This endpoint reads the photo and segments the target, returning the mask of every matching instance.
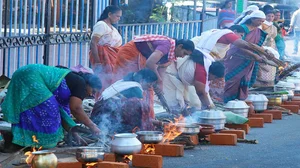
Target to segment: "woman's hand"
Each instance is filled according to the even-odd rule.
[[[92,126],[89,127],[91,130],[95,135],[99,135],[101,132],[101,131],[96,124],[93,123]]]

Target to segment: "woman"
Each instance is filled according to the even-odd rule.
[[[258,49],[253,47],[253,53],[248,52],[239,48],[239,47],[233,45],[228,51],[224,59],[225,71],[225,79],[224,98],[224,102],[226,103],[231,100],[237,99],[244,100],[248,97],[248,87],[252,86],[255,82],[257,74],[258,68],[258,64],[261,60],[261,55],[266,55],[270,53],[266,53],[262,48],[262,51]],[[241,25],[245,30],[245,35],[243,39],[247,42],[257,44],[258,46],[262,46],[267,34],[258,28],[264,21],[266,17],[262,11],[255,11],[241,20]],[[256,51],[259,55],[255,54]]]
[[[148,68],[156,73],[158,77],[158,81],[161,85],[162,80],[166,67],[178,57],[183,57],[192,53],[194,49],[194,45],[192,41],[188,40],[175,40],[165,36],[159,35],[145,35],[136,37],[131,41],[126,44],[120,48],[116,62],[116,70],[121,73],[122,72],[126,72],[130,71],[135,72],[143,68]]]
[[[163,76],[167,67],[175,60],[179,57],[183,57],[192,53],[194,49],[194,45],[192,41],[188,40],[175,40],[165,36],[159,35],[144,35],[142,36],[136,37],[131,41],[126,44],[120,48],[116,62],[116,66],[115,67],[117,75],[122,76],[128,72],[136,72],[144,68],[148,68],[153,71],[157,75],[158,79],[158,86],[162,91],[162,86]],[[149,104],[151,108],[150,114],[154,119],[154,111],[153,107],[154,103],[154,97],[153,88],[148,88],[146,99],[149,100]]]
[[[263,44],[263,46],[269,47],[273,48],[276,53],[277,48],[276,46],[275,39],[277,35],[277,28],[273,25],[274,17],[274,12],[273,10],[269,10],[264,12],[266,16],[266,20],[262,23],[261,29],[267,33],[266,39],[265,40]],[[276,73],[276,67],[264,64],[260,64],[259,67],[259,71],[257,77],[256,84],[255,82],[254,86],[259,87],[263,87],[274,86],[275,77]]]
[[[122,46],[122,38],[117,29],[112,25],[117,23],[122,15],[122,11],[119,7],[115,6],[107,6],[101,15],[100,18],[94,26],[93,28],[91,44],[90,45],[90,61],[95,72],[98,76],[101,72],[101,76],[99,76],[102,80],[103,88],[106,88],[112,82],[107,74],[107,73],[111,73],[116,59],[116,55],[118,51],[118,47]]]
[[[281,18],[281,11],[277,9],[274,10],[274,15],[275,15],[273,23],[274,25],[277,29],[277,35],[275,39],[276,46],[279,54],[280,56],[280,60],[283,60],[284,58],[286,45],[285,44],[284,37],[283,39],[284,35],[283,30],[284,30],[283,25],[283,20]]]
[[[152,71],[148,69],[142,69],[140,71],[126,75],[123,79],[116,82],[103,91],[102,95],[100,99],[96,104],[91,115],[92,120],[100,127],[102,132],[105,131],[105,127],[109,127],[108,134],[127,132],[131,132],[136,126],[142,130],[152,130],[152,124],[150,114],[150,107],[146,100],[144,91],[142,90],[147,90],[153,84],[158,80],[157,75]]]
[[[183,110],[187,104],[193,107],[205,109],[209,109],[213,107],[212,103],[209,98],[209,88],[208,86],[209,82],[218,78],[222,78],[224,75],[224,66],[219,62],[210,62],[209,66],[205,64],[203,53],[195,49],[191,55],[184,58],[179,58],[176,63],[171,64],[167,69],[163,84],[164,84],[164,94],[167,101],[170,107],[174,110]],[[189,93],[192,93],[190,86],[193,86],[197,93],[197,97],[191,98]],[[197,101],[195,100],[201,101],[201,106],[200,103],[192,103]]]
[[[235,16],[236,15],[234,10],[232,10],[232,0],[226,0],[222,7],[221,6],[221,11],[219,13],[218,18],[217,27],[222,29],[224,28],[228,28],[234,24]]]
[[[52,67],[39,64],[32,64],[19,68],[13,75],[8,90],[7,95],[2,105],[2,109],[4,118],[7,122],[12,123],[12,132],[13,138],[12,142],[17,145],[26,147],[31,146],[47,148],[52,148],[56,146],[58,142],[64,138],[63,129],[69,130],[69,128],[75,126],[75,122],[72,120],[71,115],[75,117],[79,121],[91,129],[95,134],[99,134],[100,132],[99,128],[92,122],[84,112],[82,106],[82,101],[87,95],[91,95],[96,91],[101,90],[101,80],[96,76],[91,74],[70,72],[70,70],[56,67]],[[36,136],[37,142],[33,142],[33,136]]]

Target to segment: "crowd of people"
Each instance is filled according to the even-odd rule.
[[[148,34],[137,36],[131,41],[122,45],[122,37],[113,25],[117,23],[122,15],[122,10],[116,6],[107,6],[98,21],[94,26],[90,46],[90,61],[94,73],[84,72],[73,72],[67,68],[61,67],[53,67],[42,65],[30,65],[20,68],[13,74],[6,97],[2,105],[4,119],[12,124],[12,142],[19,146],[31,146],[36,145],[48,148],[54,147],[57,143],[63,139],[63,129],[68,130],[75,125],[74,118],[85,125],[97,135],[101,132],[98,126],[104,119],[100,116],[107,115],[116,125],[120,123],[121,127],[117,127],[111,132],[129,132],[136,126],[143,130],[152,130],[155,118],[154,107],[155,91],[165,96],[166,100],[172,111],[178,112],[188,106],[203,110],[214,108],[214,101],[227,102],[234,99],[245,100],[248,95],[248,88],[254,86],[273,86],[277,66],[284,66],[283,62],[279,60],[284,52],[284,48],[282,36],[274,18],[277,12],[271,6],[259,11],[257,6],[249,6],[237,19],[230,0],[226,2],[220,13],[218,22],[219,28],[204,32],[199,36],[188,39],[175,39],[162,35],[154,35]],[[94,96],[97,100],[90,118],[86,114],[82,107],[82,101],[87,96]],[[33,142],[32,136],[36,136],[40,143]]]

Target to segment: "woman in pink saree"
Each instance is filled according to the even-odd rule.
[[[233,45],[228,51],[226,55],[224,60],[225,70],[225,77],[224,100],[225,103],[231,100],[237,99],[244,100],[248,97],[248,88],[255,83],[258,69],[259,61],[259,56],[253,59],[253,57],[239,48]],[[260,47],[264,42],[267,34],[258,28],[264,21],[266,17],[262,11],[255,11],[249,15],[244,18],[241,22],[241,26],[245,29],[245,35],[243,38],[245,41],[256,44]]]

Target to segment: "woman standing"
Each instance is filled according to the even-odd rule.
[[[12,133],[13,137],[12,142],[20,146],[41,146],[44,148],[52,148],[56,146],[58,142],[64,138],[63,129],[67,130],[76,125],[71,116],[72,115],[79,121],[91,129],[95,134],[99,134],[100,132],[99,128],[91,121],[83,110],[82,105],[82,100],[86,97],[101,89],[101,82],[99,78],[93,74],[81,73],[76,73],[72,72],[68,69],[47,66],[39,64],[32,64],[19,68],[13,75],[9,85],[7,95],[1,107],[3,112],[4,118],[7,122],[12,123]],[[36,136],[38,143],[34,142],[32,136]]]
[[[232,10],[232,0],[226,0],[222,7],[221,6],[221,11],[219,12],[217,25],[219,29],[220,27],[221,29],[225,28],[228,28],[233,25],[234,25],[235,16],[236,14],[234,10]]]
[[[277,35],[277,28],[273,25],[274,17],[274,11],[272,10],[267,10],[269,11],[265,11],[266,19],[262,24],[261,29],[267,33],[266,39],[265,40],[263,44],[263,46],[270,47],[276,52],[277,48],[276,46],[275,39]],[[256,82],[254,86],[260,87],[265,86],[263,87],[273,86],[274,84],[276,72],[276,67],[275,67],[261,63],[259,66],[259,71],[258,73]],[[273,55],[277,55],[279,54],[275,54]]]
[[[118,49],[122,44],[122,38],[118,31],[113,25],[117,23],[122,15],[122,12],[120,8],[116,6],[107,6],[101,15],[100,18],[93,28],[91,44],[90,45],[90,61],[95,72],[95,73],[99,75],[101,73],[100,77],[103,83],[103,88],[106,88],[111,82],[111,76],[117,55]]]

